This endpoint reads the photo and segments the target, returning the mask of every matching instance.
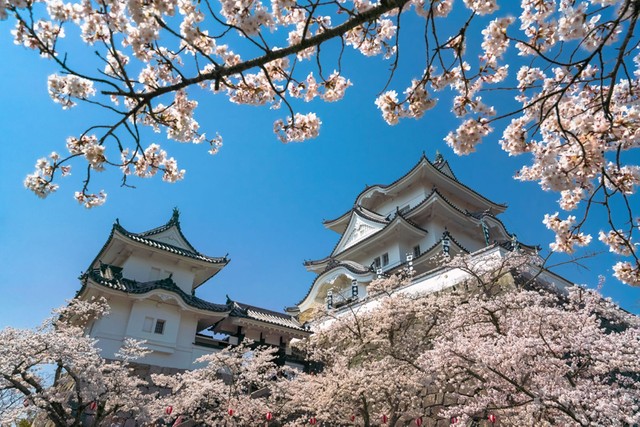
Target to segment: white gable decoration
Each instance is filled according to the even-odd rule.
[[[354,213],[345,233],[333,253],[335,255],[347,249],[384,228],[384,224],[380,224],[363,218]]]

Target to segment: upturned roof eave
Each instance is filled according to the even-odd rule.
[[[130,232],[118,224],[114,224],[112,232],[112,237],[117,236],[127,241],[139,244],[140,246],[154,250],[160,253],[170,254],[173,256],[179,256],[184,260],[202,266],[209,266],[214,265],[221,266],[220,269],[227,265],[230,260],[226,257],[212,257],[196,252],[192,252],[176,246],[144,237],[136,233]]]
[[[76,298],[82,295],[88,288],[93,287],[101,291],[112,293],[118,295],[124,294],[130,297],[138,296],[142,297],[158,293],[166,292],[172,294],[176,299],[182,308],[189,311],[202,314],[209,313],[213,313],[224,316],[228,315],[230,311],[225,305],[213,303],[196,297],[190,297],[183,291],[177,291],[161,287],[155,287],[150,286],[142,292],[131,292],[126,289],[119,289],[104,284],[85,274],[82,278],[82,287],[76,294]],[[210,305],[211,308],[198,307],[193,304],[198,303],[205,305]],[[195,301],[190,301],[191,298]]]
[[[452,177],[448,175],[430,162],[424,153],[416,165],[404,175],[387,185],[379,184],[367,187],[357,196],[355,204],[357,205],[362,204],[362,198],[369,192],[376,190],[385,194],[389,193],[396,187],[402,184],[408,180],[419,171],[421,167],[427,167],[438,175],[453,185],[464,191],[475,199],[487,204],[498,213],[504,212],[507,208],[507,204],[498,203],[494,202]]]
[[[319,281],[330,273],[332,273],[341,268],[361,277],[365,277],[374,273],[371,271],[358,271],[354,270],[347,264],[342,263],[338,262],[337,264],[327,269],[319,274],[314,280],[308,290],[306,294],[295,306],[299,309],[299,306],[303,305],[311,295],[314,288]]]
[[[240,326],[255,326],[272,329],[280,332],[284,331],[290,335],[296,335],[301,338],[305,338],[312,335],[312,332],[301,327],[292,327],[279,324],[280,323],[270,322],[265,320],[248,317],[231,316],[230,314],[229,318],[232,319],[233,324],[240,324]]]
[[[392,229],[397,225],[402,225],[407,230],[413,231],[415,233],[424,236],[429,232],[406,218],[402,215],[398,214],[395,218],[388,223],[383,228],[376,232],[357,242],[351,246],[337,253],[336,250],[339,246],[340,241],[336,245],[332,251],[330,257],[334,258],[341,257],[344,259],[347,255],[352,253],[357,248],[359,249],[377,239],[381,239],[387,236]]]
[[[354,207],[337,218],[332,220],[327,220],[323,221],[323,225],[327,228],[342,234],[344,233],[353,214],[357,213],[359,216],[372,221],[380,223],[387,223],[388,219],[382,215],[376,212],[359,205],[355,205]],[[340,230],[344,225],[344,228],[341,232]]]

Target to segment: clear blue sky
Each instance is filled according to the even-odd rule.
[[[500,218],[524,242],[547,247],[552,236],[541,223],[544,213],[557,211],[557,195],[542,192],[536,183],[515,183],[511,176],[528,158],[509,158],[497,145],[497,133],[482,144],[476,154],[462,158],[455,156],[442,139],[456,124],[449,114],[450,103],[443,94],[439,106],[420,121],[405,121],[394,127],[386,126],[372,101],[385,82],[388,64],[348,51],[344,70],[353,83],[342,103],[301,105],[300,112],[316,111],[323,121],[320,137],[301,144],[281,145],[272,132],[272,123],[285,112],[229,104],[225,99],[204,94],[198,95],[201,105],[197,116],[202,127],[212,136],[219,130],[226,142],[217,157],[208,156],[206,147],[167,142],[164,135],[149,135],[145,142],[159,142],[188,170],[184,181],[169,185],[158,179],[131,181],[138,189],[120,188],[117,171],[95,175],[94,190],[105,188],[109,195],[107,205],[88,211],[71,199],[81,180],[79,167],[71,177],[60,182],[59,192],[42,201],[22,187],[25,175],[31,172],[36,159],[54,150],[64,153],[64,140],[100,118],[101,111],[89,108],[63,111],[48,98],[46,79],[52,70],[46,60],[12,43],[7,22],[0,22],[0,87],[2,99],[0,119],[0,258],[3,262],[0,271],[0,326],[34,326],[79,289],[79,277],[105,242],[116,217],[126,229],[138,232],[166,223],[174,206],[179,207],[184,234],[199,251],[216,257],[229,253],[231,262],[221,273],[197,291],[200,297],[222,303],[227,292],[233,299],[277,310],[296,303],[306,292],[315,276],[302,267],[303,260],[325,257],[340,236],[322,227],[322,220],[334,218],[348,210],[365,184],[390,183],[415,165],[424,150],[432,160],[437,149],[445,155],[460,180],[494,201],[508,203],[509,209]],[[606,253],[583,262],[588,270],[572,264],[557,270],[570,279],[593,287],[599,273],[608,277],[602,292],[633,312],[640,313],[640,292],[616,281],[609,270],[614,259]],[[395,77],[399,88],[407,86],[413,73],[421,71],[421,47],[417,44],[402,51],[407,65]],[[591,230],[596,241],[589,250],[605,251],[594,226]]]

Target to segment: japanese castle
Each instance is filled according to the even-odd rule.
[[[367,293],[367,285],[376,278],[403,271],[411,273],[412,279],[405,292],[433,292],[452,286],[464,279],[464,272],[443,268],[437,261],[439,255],[469,254],[479,257],[503,257],[509,250],[520,249],[533,253],[539,248],[518,242],[516,235],[509,232],[498,217],[508,206],[488,199],[462,183],[457,179],[448,162],[439,153],[433,163],[423,154],[417,164],[403,176],[390,184],[367,186],[356,198],[352,208],[335,219],[324,221],[325,227],[339,234],[337,242],[329,255],[323,259],[304,261],[304,267],[317,274],[307,293],[296,306],[287,308],[287,312],[296,316],[300,322],[311,321],[318,310],[328,310],[336,314],[347,306],[367,304],[374,296]],[[571,285],[567,280],[548,271],[537,269],[538,280],[559,289]]]
[[[81,276],[82,286],[78,294],[78,298],[106,297],[110,306],[110,315],[96,320],[88,333],[97,340],[104,358],[113,359],[127,337],[146,341],[145,346],[152,352],[136,362],[166,368],[193,369],[195,360],[204,355],[238,343],[246,338],[258,343],[279,346],[284,361],[295,366],[301,365],[291,354],[290,342],[294,338],[303,338],[311,334],[293,316],[264,309],[228,299],[224,304],[208,302],[196,296],[196,290],[223,269],[230,260],[226,257],[210,257],[198,252],[188,241],[181,231],[178,209],[175,209],[169,221],[160,227],[140,233],[130,232],[116,221],[106,242],[85,273]]]
[[[298,304],[281,313],[228,299],[224,304],[209,302],[195,296],[197,289],[215,276],[230,260],[226,257],[211,257],[198,252],[182,233],[177,208],[166,224],[145,232],[131,233],[116,221],[106,242],[82,277],[79,298],[106,297],[112,310],[109,315],[94,322],[89,332],[96,340],[104,358],[114,358],[126,337],[144,340],[151,351],[139,363],[171,369],[191,369],[199,357],[248,339],[258,343],[279,346],[283,362],[302,368],[305,362],[292,355],[291,341],[309,336],[311,332],[306,325],[320,309],[338,312],[352,306],[367,304],[377,296],[367,294],[367,287],[375,278],[405,270],[411,273],[408,292],[435,292],[454,285],[465,277],[461,272],[441,267],[434,258],[439,255],[503,256],[509,251],[519,248],[533,252],[537,249],[519,242],[497,217],[507,209],[506,205],[489,200],[459,181],[441,154],[432,163],[424,154],[411,170],[391,184],[368,186],[357,196],[352,208],[335,219],[324,221],[325,226],[340,236],[330,254],[323,259],[304,262],[305,268],[318,274],[306,294]],[[568,281],[546,270],[537,270],[540,279],[560,288],[570,285]]]

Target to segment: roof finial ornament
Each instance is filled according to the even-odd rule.
[[[234,303],[234,301],[230,298],[228,294],[226,294],[226,305],[230,305]]]
[[[172,216],[170,222],[173,222],[177,224],[179,221],[179,210],[176,206],[175,208],[174,206]]]
[[[444,162],[444,158],[440,152],[438,151],[440,150],[436,150],[435,163],[436,164],[438,164]]]

